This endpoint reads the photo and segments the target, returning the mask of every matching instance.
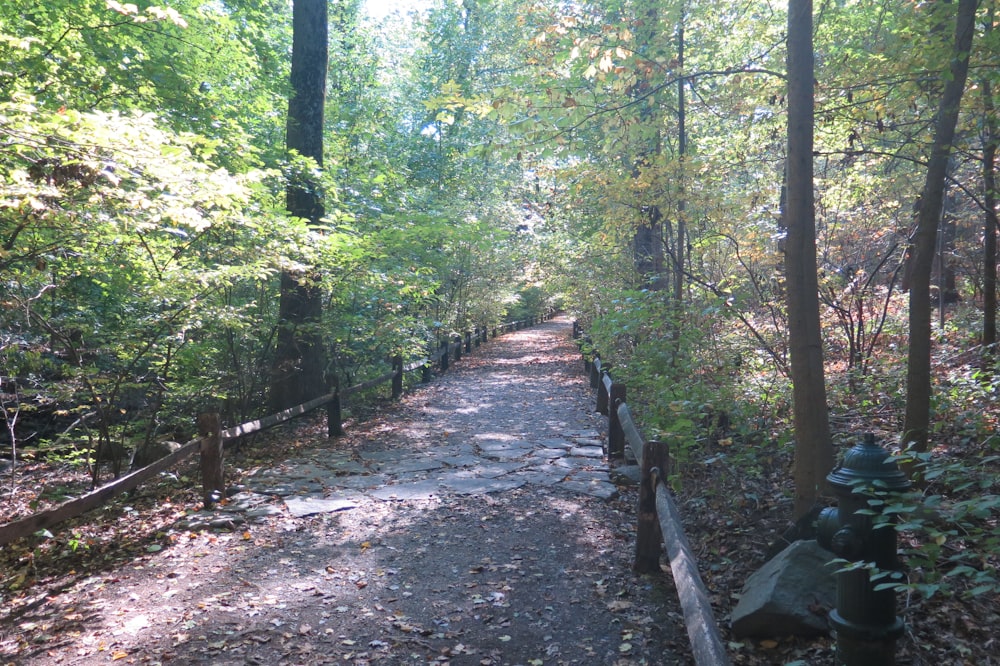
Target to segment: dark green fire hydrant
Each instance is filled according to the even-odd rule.
[[[876,526],[869,502],[876,494],[906,491],[911,483],[885,450],[877,444],[873,434],[866,434],[863,439],[846,453],[842,464],[826,477],[838,501],[839,507],[824,509],[819,516],[817,528],[819,544],[852,563],[866,562],[882,571],[898,570],[900,566],[897,557],[896,534],[891,525]],[[891,589],[875,590],[876,586],[886,581],[871,581],[869,566],[862,566],[837,573],[837,606],[828,617],[837,638],[837,663],[841,666],[892,666],[895,662],[895,642],[903,633],[903,622],[895,614],[895,591]]]

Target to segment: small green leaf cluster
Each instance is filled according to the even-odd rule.
[[[881,488],[858,488],[858,492],[869,495],[867,514],[871,515],[876,529],[893,528],[899,533],[900,551],[905,563],[905,571],[881,571],[869,565],[872,581],[879,581],[875,589],[890,589],[917,593],[926,599],[938,594],[975,597],[1000,594],[1000,526],[1000,500],[990,468],[1000,462],[1000,456],[992,455],[983,457],[974,464],[932,453],[904,453],[898,458],[902,463],[913,465],[923,485],[921,489],[903,493],[887,493]]]

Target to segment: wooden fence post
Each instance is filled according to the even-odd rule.
[[[455,350],[454,361],[460,361],[462,357],[462,353],[463,347],[462,338],[460,335],[456,335],[455,338],[456,345]]]
[[[345,432],[343,429],[342,416],[342,407],[340,394],[338,390],[333,399],[327,405],[328,431],[328,438],[344,436]]]
[[[612,383],[609,391],[608,400],[608,413],[609,417],[608,428],[608,453],[609,457],[618,457],[624,455],[625,440],[625,436],[618,413],[617,406],[626,401],[626,389],[625,385],[618,383]]]
[[[609,393],[608,384],[614,385],[608,372],[601,372],[597,384],[596,405],[594,410],[599,413],[610,417],[609,406]]]
[[[466,331],[464,341],[464,350],[466,354],[471,353],[472,349],[472,335],[471,331]]]
[[[200,449],[203,492],[203,501],[206,508],[211,506],[216,500],[224,498],[223,442],[221,434],[221,420],[218,413],[204,413],[198,416],[197,423],[199,434],[202,438]]]
[[[422,366],[421,377],[421,383],[429,383],[432,379],[432,365],[430,361],[428,361]]]
[[[441,360],[440,367],[442,374],[448,370],[450,353],[449,346],[449,341],[447,337],[441,342]]]
[[[403,367],[403,359],[401,355],[397,355],[393,357],[392,365],[395,373],[392,380],[392,399],[396,400],[401,397],[403,390],[403,376],[404,372]]]
[[[638,506],[637,535],[633,572],[640,574],[660,572],[660,558],[663,540],[662,532],[656,510],[656,489],[655,484],[658,480],[665,480],[669,464],[669,450],[665,443],[652,441],[644,442],[641,462]],[[658,476],[651,473],[654,469],[658,470]]]

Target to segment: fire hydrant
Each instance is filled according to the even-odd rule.
[[[880,571],[899,570],[895,531],[890,524],[876,526],[870,502],[875,493],[903,492],[911,486],[909,480],[890,457],[887,451],[876,443],[874,435],[869,433],[846,453],[840,466],[826,477],[838,501],[839,507],[823,509],[818,519],[817,530],[819,543],[845,560],[866,566],[849,567],[837,573],[837,608],[830,612],[829,620],[837,639],[837,662],[839,666],[892,666],[895,662],[895,642],[903,634],[904,624],[895,613],[895,592],[892,588],[876,590],[876,586],[887,581],[872,581],[869,570],[872,565]]]

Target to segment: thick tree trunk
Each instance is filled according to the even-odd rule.
[[[812,36],[812,0],[790,0],[788,19],[788,137],[786,177],[787,191],[785,218],[787,229],[785,260],[789,330],[790,368],[793,390],[794,429],[796,438],[794,472],[795,489],[794,518],[802,516],[812,508],[821,493],[827,473],[832,469],[833,457],[827,407],[819,310],[813,180],[814,76]]]
[[[281,285],[277,345],[271,371],[270,402],[271,411],[278,411],[303,402],[325,392],[325,356],[321,333],[322,311],[321,291],[313,275],[284,272],[281,276]],[[324,112],[328,54],[327,0],[293,0],[293,47],[291,69],[292,94],[289,103],[286,144],[289,150],[314,159],[320,168],[323,164],[323,142]],[[286,202],[289,213],[318,225],[325,213],[318,185],[293,183],[287,191]]]
[[[930,282],[945,188],[946,173],[968,71],[969,58],[974,32],[974,22],[978,0],[959,0],[957,8],[954,56],[951,62],[951,76],[945,84],[937,114],[935,134],[920,204],[916,230],[911,249],[909,296],[909,339],[906,404],[902,444],[912,443],[916,451],[927,451],[931,395],[930,357],[931,353],[931,313]]]
[[[664,289],[669,284],[665,272],[665,252],[671,239],[665,235],[665,226],[662,211],[659,204],[653,203],[644,208],[643,214],[647,220],[636,229],[633,235],[634,262],[637,272],[642,280],[642,287],[654,290]],[[660,26],[659,5],[654,1],[640,11],[639,16],[645,15],[636,36],[638,43],[650,47],[659,37]],[[641,165],[646,163],[649,155],[659,155],[663,147],[659,129],[651,147],[640,149],[632,168],[634,179],[641,175]],[[640,115],[645,123],[655,125],[653,117],[661,108],[656,95],[653,95],[643,103]],[[649,80],[641,78],[640,83],[633,88],[632,94],[633,98],[649,93]],[[640,74],[642,78],[648,75]]]
[[[664,249],[662,217],[659,206],[653,205],[646,210],[647,223],[638,227],[633,236],[633,253],[636,270],[643,280],[643,288],[657,289],[662,288],[662,278],[664,263]]]
[[[984,225],[984,269],[983,292],[984,315],[982,344],[987,347],[989,356],[995,356],[994,350],[989,348],[996,343],[997,297],[997,232],[998,228],[996,185],[996,157],[998,142],[995,109],[990,80],[985,77],[981,84],[985,118],[984,126],[983,173],[985,218]],[[987,22],[987,33],[991,33],[994,17],[991,5]]]

